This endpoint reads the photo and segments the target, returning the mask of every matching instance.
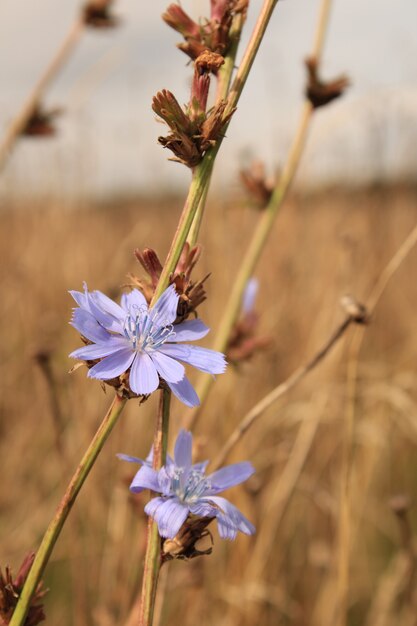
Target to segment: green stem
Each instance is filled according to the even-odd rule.
[[[59,505],[55,515],[48,527],[42,540],[11,619],[9,626],[22,626],[25,622],[31,599],[36,589],[57,540],[79,492],[104,444],[116,423],[125,405],[127,400],[116,396],[107,413],[76,470]]]
[[[151,303],[154,304],[168,285],[170,276],[174,271],[206,188],[209,185],[215,159],[221,145],[223,138],[219,138],[215,147],[208,151],[195,169],[181,217],[169,252]],[[265,0],[264,4],[243,58],[229,93],[228,102],[225,113],[226,114],[236,107],[271,16],[278,0]],[[223,130],[226,132],[227,127]]]
[[[242,298],[247,281],[251,277],[274,224],[276,217],[294,177],[305,145],[309,124],[312,117],[313,108],[307,99],[304,103],[299,124],[289,154],[284,170],[259,222],[242,263],[235,281],[213,345],[213,349],[225,352],[231,331],[240,313]],[[251,51],[263,37],[264,32],[262,25],[268,22],[275,4],[266,2],[262,11],[263,17],[256,26],[244,58],[240,66],[229,94],[230,107],[234,106],[234,102],[239,97],[248,73],[253,61]],[[323,47],[327,28],[332,0],[322,0],[320,7],[312,50],[312,56],[319,61]],[[201,408],[210,391],[214,379],[203,374],[196,389],[200,399],[200,407],[196,407],[184,420],[184,426],[189,429],[193,428],[197,422]]]
[[[313,111],[310,102],[305,102],[299,126],[291,148],[285,169],[271,198],[261,217],[235,279],[228,302],[214,341],[213,349],[222,352],[226,350],[230,333],[240,313],[242,298],[247,281],[251,277],[268,238],[279,210],[285,198],[296,171],[305,142],[310,118]],[[213,378],[203,375],[197,386],[197,392],[202,406],[212,386]],[[184,427],[191,429],[195,426],[200,412],[198,407],[187,416]]]
[[[161,540],[156,522],[149,518],[148,525],[148,532],[142,588],[140,615],[139,622],[140,626],[152,626],[158,579],[161,565]],[[171,392],[167,390],[161,390],[160,402],[155,431],[153,450],[153,469],[158,470],[165,464],[168,435]]]

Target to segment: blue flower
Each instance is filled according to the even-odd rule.
[[[254,473],[254,468],[248,461],[227,466],[207,476],[205,472],[208,462],[192,464],[192,434],[181,429],[176,441],[173,459],[167,455],[166,464],[158,471],[152,469],[149,456],[146,461],[126,455],[117,455],[123,460],[140,463],[142,466],[135,476],[130,486],[130,491],[137,493],[147,488],[161,495],[150,500],[144,511],[157,522],[160,535],[166,538],[174,538],[190,514],[202,517],[212,517],[217,519],[218,530],[221,537],[230,540],[235,539],[238,531],[248,535],[255,533],[255,528],[236,507],[218,494],[228,488],[242,483]]]
[[[101,359],[89,369],[88,376],[102,380],[109,380],[117,377],[129,370],[129,386],[136,395],[147,395],[156,390],[160,383],[160,378],[166,382],[173,393],[185,404],[190,407],[199,405],[198,396],[185,375],[185,369],[180,361],[189,364],[206,373],[217,374],[224,372],[226,365],[224,355],[216,351],[177,342],[199,340],[209,332],[208,327],[199,319],[188,320],[173,326],[177,316],[178,296],[173,285],[167,288],[152,308],[149,308],[145,298],[141,292],[135,289],[128,294],[123,294],[119,305],[99,291],[89,292],[84,284],[84,293],[76,291],[70,292],[79,307],[74,309],[71,324],[91,343],[71,353],[71,357],[88,361]]]

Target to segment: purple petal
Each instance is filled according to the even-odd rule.
[[[160,492],[160,487],[158,479],[158,473],[147,465],[143,465],[135,475],[129,488],[131,492],[138,493],[146,489],[150,489],[151,491]]]
[[[122,307],[112,300],[110,298],[100,291],[97,290],[90,293],[95,303],[104,311],[108,313],[118,320],[123,322],[126,316],[126,312],[124,311]]]
[[[253,474],[255,470],[250,462],[242,462],[227,466],[209,475],[208,478],[212,486],[210,492],[214,494],[239,484],[248,479]]]
[[[132,365],[129,381],[131,389],[138,395],[146,395],[151,393],[156,390],[159,384],[159,379],[157,371],[150,357],[145,353],[137,353]]]
[[[92,292],[85,292],[88,300],[88,307],[92,314],[103,327],[110,331],[123,335],[123,325],[126,315],[122,308],[99,291]],[[111,308],[114,312],[114,308],[120,314],[116,317],[107,309]],[[111,303],[114,307],[107,305]]]
[[[208,502],[206,501],[198,501],[189,505],[190,511],[193,514],[202,517],[217,517],[219,510]]]
[[[256,278],[252,278],[247,281],[245,289],[243,294],[242,301],[242,313],[245,314],[251,313],[253,311],[256,298],[259,286],[259,282]]]
[[[90,312],[80,308],[74,309],[72,318],[70,324],[87,339],[96,343],[106,341],[111,335],[101,326]]]
[[[69,292],[78,305],[80,307],[85,310],[89,311],[88,299],[86,293],[81,292],[72,290]],[[87,290],[87,288],[86,284],[84,284],[85,290]]]
[[[210,503],[214,503],[221,510],[217,515],[220,536],[223,538],[233,538],[236,534],[235,532],[233,537],[230,536],[234,527],[238,530],[248,535],[254,534],[255,528],[236,507],[223,497],[217,496],[210,496],[199,501],[207,501]]]
[[[134,358],[134,352],[130,349],[125,349],[115,352],[111,355],[106,357],[101,361],[92,367],[88,372],[88,377],[103,380],[108,380],[116,377],[127,371],[131,364]]]
[[[184,345],[178,344],[169,344],[167,343],[160,347],[160,351],[167,355],[189,364],[204,372],[211,374],[216,374],[223,373],[226,368],[226,363],[224,355],[219,352],[197,346]]]
[[[82,347],[72,352],[69,356],[73,358],[77,358],[83,360],[92,360],[108,356],[117,352],[128,350],[132,355],[134,354],[131,348],[126,345],[126,341],[120,337],[112,337],[107,334],[107,339],[105,342],[94,344],[90,344]]]
[[[168,325],[174,322],[177,316],[177,310],[179,297],[175,289],[175,285],[170,285],[162,294],[152,309],[152,318],[154,321],[157,317],[160,321],[161,325]]]
[[[162,537],[174,538],[187,518],[189,510],[188,507],[182,504],[176,499],[153,498],[145,507],[145,512],[150,516],[154,518],[158,525],[159,533]]]
[[[121,453],[117,453],[116,456],[121,460],[134,463],[139,463],[137,464],[143,465],[147,462],[137,457],[132,456]]]
[[[179,382],[184,377],[185,373],[185,367],[176,360],[169,357],[158,351],[155,351],[149,354],[159,374],[162,378],[168,382]]]
[[[124,310],[129,313],[132,308],[134,309],[148,311],[148,307],[146,299],[144,295],[137,289],[133,289],[130,293],[122,295],[121,300],[121,305]]]
[[[165,465],[158,472],[158,480],[160,487],[160,492],[167,496],[172,495],[171,484],[172,478],[172,474],[169,470],[169,466]]]
[[[174,326],[175,334],[175,341],[191,341],[200,339],[207,335],[210,329],[199,319],[192,320],[188,320]]]
[[[192,463],[192,436],[191,432],[181,429],[177,437],[175,445],[174,454],[174,460],[177,467],[183,468],[187,468],[191,467]]]
[[[182,380],[176,383],[171,383],[167,381],[167,383],[173,394],[182,402],[189,407],[199,406],[200,402],[196,392],[189,381],[185,375]]]

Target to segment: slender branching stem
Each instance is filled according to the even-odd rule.
[[[40,545],[10,622],[10,626],[22,626],[25,622],[31,599],[36,589],[57,540],[79,492],[96,460],[104,444],[116,423],[127,401],[116,395],[108,411],[75,472],[60,503],[54,516],[47,529]]]
[[[306,141],[310,122],[314,110],[309,100],[305,100],[299,122],[288,156],[285,166],[267,206],[261,216],[236,277],[217,332],[213,347],[217,351],[225,351],[231,331],[239,315],[244,290],[247,282],[253,273],[270,234],[278,213],[285,199],[298,167]],[[312,49],[312,56],[319,62],[327,28],[331,4],[331,0],[322,0],[319,13]],[[242,85],[246,81],[248,68],[252,65],[250,43],[229,92],[229,104],[233,108],[235,99],[239,97]],[[197,386],[197,391],[202,407],[208,395],[213,383],[213,378],[203,374]],[[197,407],[186,416],[184,423],[186,427],[191,429],[196,425],[201,409]],[[251,41],[255,47],[258,37],[263,37],[262,27],[255,28]],[[265,3],[262,13],[268,21],[274,7]]]
[[[152,626],[158,578],[161,565],[161,540],[156,522],[149,518],[148,525],[148,533],[144,569],[139,624],[141,626]],[[158,471],[165,463],[168,436],[169,421],[170,401],[171,393],[167,390],[162,390],[161,395],[155,430],[153,449],[153,468]]]
[[[347,317],[334,332],[318,352],[305,364],[296,370],[284,381],[277,386],[255,405],[243,418],[232,433],[214,461],[214,471],[222,466],[232,450],[244,435],[271,405],[291,390],[311,371],[322,361],[336,344],[342,338],[352,322],[354,321],[352,317]]]
[[[285,168],[278,184],[273,193],[270,201],[262,214],[233,284],[230,295],[215,338],[213,349],[220,351],[225,351],[231,331],[239,315],[241,307],[242,298],[247,281],[253,273],[270,233],[278,212],[285,198],[296,171],[306,140],[308,128],[313,109],[309,102],[305,101],[300,121]],[[212,386],[213,378],[206,375],[202,375],[197,386],[197,390],[202,406]],[[200,412],[198,408],[191,411],[185,419],[185,426],[191,429],[195,426]]]
[[[196,166],[187,197],[177,228],[175,235],[161,274],[153,299],[154,304],[168,285],[170,276],[175,268],[197,212],[204,192],[209,183],[215,160],[222,142],[222,137],[212,149],[208,150],[200,163]],[[237,104],[270,19],[278,0],[265,0],[264,4],[243,58],[229,93],[225,115],[233,109]]]
[[[235,61],[244,21],[243,13],[239,13],[234,17],[229,34],[232,42],[228,53],[225,57],[225,61],[219,72],[215,105],[227,97],[234,68]],[[193,247],[197,243],[211,180],[211,173],[207,180],[191,227],[186,240]],[[193,171],[193,176],[196,174]]]
[[[45,91],[50,84],[57,76],[75,47],[85,26],[83,18],[78,18],[71,26],[69,31],[56,54],[35,86],[20,110],[10,124],[0,145],[0,172],[5,165],[14,145],[18,139],[40,102]]]
[[[342,626],[346,625],[348,591],[349,587],[349,571],[350,557],[353,541],[351,525],[351,503],[352,473],[353,469],[356,403],[358,380],[359,358],[365,332],[365,327],[359,327],[353,334],[350,344],[347,365],[347,389],[348,399],[346,412],[342,475],[341,480],[341,491],[339,537],[337,559],[338,606],[335,607],[337,626]],[[379,301],[392,278],[417,243],[417,224],[409,234],[379,275],[366,301],[367,310],[369,315],[373,314]]]

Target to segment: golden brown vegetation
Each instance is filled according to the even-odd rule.
[[[162,608],[163,624],[332,626],[337,623],[338,599],[342,585],[340,549],[350,541],[349,623],[370,626],[415,625],[416,593],[413,584],[414,561],[402,542],[399,524],[387,501],[397,493],[416,493],[417,394],[416,387],[417,351],[417,253],[414,249],[389,284],[364,335],[358,369],[359,377],[353,398],[347,379],[347,366],[354,327],[312,375],[264,415],[235,450],[231,460],[251,459],[258,472],[245,486],[234,489],[233,500],[258,527],[255,538],[240,536],[233,546],[219,540],[214,530],[214,554],[188,562],[172,562],[163,568],[167,595]],[[25,553],[36,548],[68,480],[110,402],[112,391],[103,392],[99,382],[87,380],[85,367],[70,375],[68,353],[80,344],[77,334],[68,324],[72,302],[66,291],[81,288],[82,282],[116,297],[131,271],[139,271],[132,249],[151,246],[166,254],[182,202],[174,199],[159,202],[129,201],[68,211],[52,200],[42,205],[4,207],[0,215],[2,262],[0,270],[2,307],[0,379],[2,383],[0,418],[2,473],[0,536],[2,563],[18,567]],[[218,379],[196,431],[200,459],[214,457],[233,428],[250,407],[319,349],[344,316],[338,301],[347,292],[364,301],[382,269],[417,222],[416,192],[411,189],[379,189],[292,196],[282,211],[257,273],[261,284],[258,309],[261,314],[260,332],[275,338],[269,349]],[[146,525],[143,508],[147,495],[131,496],[127,487],[135,469],[117,460],[116,451],[145,456],[151,444],[156,397],[141,406],[132,400],[113,433],[78,500],[47,569],[46,584],[51,590],[46,605],[48,624],[86,626],[126,625],[139,594]],[[215,329],[233,276],[258,215],[240,202],[211,201],[203,231],[204,254],[196,277],[211,272],[207,299],[200,312],[211,327]],[[348,500],[348,525],[340,526],[340,504],[347,417],[353,406],[355,416]],[[171,433],[175,433],[186,409],[175,402]]]

